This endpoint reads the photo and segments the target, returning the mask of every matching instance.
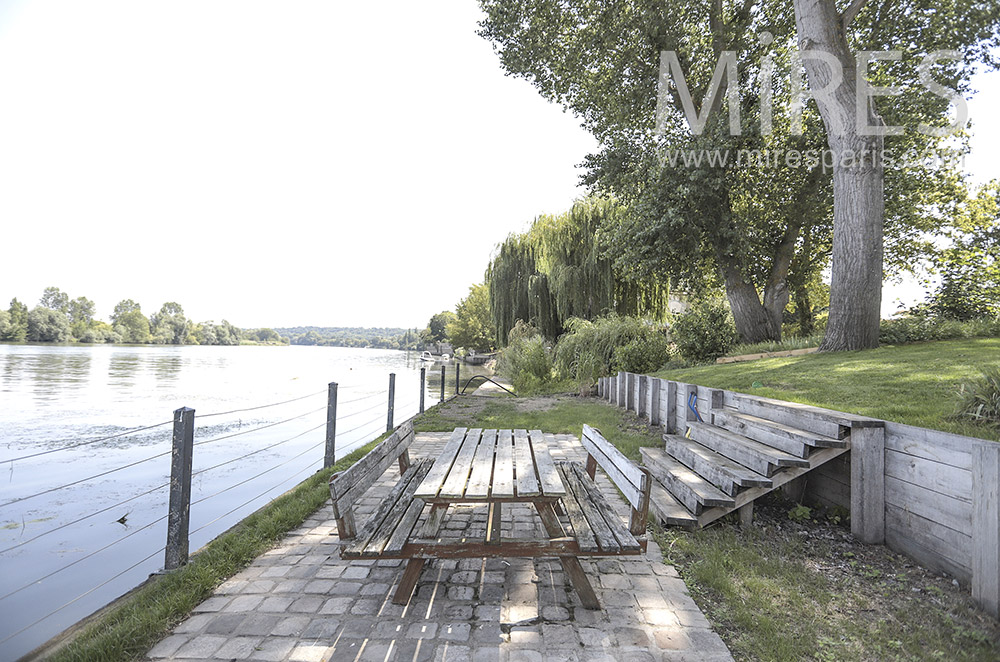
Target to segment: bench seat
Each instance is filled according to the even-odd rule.
[[[378,558],[386,555],[398,557],[404,545],[409,541],[415,525],[424,507],[424,501],[414,497],[414,493],[423,480],[433,463],[432,459],[425,459],[411,465],[392,489],[383,499],[376,510],[350,543],[341,548],[341,557],[346,559],[357,558]]]
[[[562,502],[573,529],[581,552],[603,555],[617,555],[640,554],[643,546],[629,530],[619,515],[615,513],[594,482],[587,474],[583,464],[576,462],[558,462],[557,467],[567,491],[567,495]]]

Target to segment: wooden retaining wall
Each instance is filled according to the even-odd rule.
[[[951,575],[971,586],[973,597],[989,613],[1000,619],[1000,443],[724,390],[623,372],[600,380],[597,393],[613,404],[628,408],[671,433],[685,434],[688,422],[701,418],[711,424],[711,409],[730,408],[820,433],[850,435],[852,451],[803,476],[804,498],[830,506],[839,506],[851,510],[852,533],[864,542],[882,543],[928,567]]]

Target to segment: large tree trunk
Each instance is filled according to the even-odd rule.
[[[863,5],[863,0],[855,0],[848,9],[848,19],[838,13],[833,0],[793,0],[800,50],[831,54],[836,61],[834,65],[803,53],[803,63],[812,90],[825,89],[838,73],[835,69],[839,66],[842,78],[829,95],[815,95],[834,159],[834,239],[833,243],[830,317],[821,350],[828,351],[870,348],[878,346],[882,276],[884,196],[881,136],[864,135],[859,120],[870,126],[883,125],[871,102],[867,103],[867,117],[857,118],[857,66],[845,37],[844,27]]]
[[[736,259],[730,256],[719,256],[720,269],[725,282],[725,288],[736,328],[743,342],[750,344],[769,341],[778,341],[781,337],[780,313],[776,325],[774,316],[762,303],[756,287],[745,279]]]

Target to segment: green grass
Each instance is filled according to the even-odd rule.
[[[457,427],[540,429],[545,432],[581,435],[583,423],[596,427],[629,458],[639,460],[639,446],[660,445],[660,439],[646,432],[646,424],[624,411],[597,400],[565,396],[531,399],[526,398],[469,396],[455,399],[425,412],[414,424],[417,431],[449,431]]]
[[[746,529],[726,523],[695,532],[656,529],[653,534],[669,561],[675,564],[693,596],[738,660],[772,661],[799,660],[861,661],[868,660],[945,660],[992,661],[997,659],[1000,627],[974,605],[970,596],[940,577],[907,563],[883,547],[836,542],[849,537],[844,529],[823,524],[800,527],[776,526],[774,518]]]
[[[386,434],[336,462],[334,467],[320,471],[252,515],[193,555],[189,563],[176,571],[155,578],[110,608],[69,640],[67,644],[47,654],[46,659],[62,662],[88,662],[137,660],[143,658],[146,652],[199,604],[210,596],[215,587],[244,568],[320,508],[329,497],[328,482],[330,474],[345,469],[358,460]]]
[[[1000,440],[1000,429],[952,418],[958,402],[957,389],[960,384],[980,375],[983,367],[1000,365],[1000,337],[918,343],[853,352],[819,353],[796,357],[773,358],[741,363],[713,365],[662,371],[656,375],[664,378],[813,405],[882,419],[982,438]]]

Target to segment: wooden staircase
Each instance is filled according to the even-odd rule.
[[[753,500],[778,488],[794,479],[850,450],[850,426],[821,410],[799,407],[761,398],[735,394],[731,405],[700,412],[702,421],[688,421],[677,426],[687,434],[663,434],[664,448],[640,448],[643,462],[655,479],[651,492],[650,513],[664,524],[692,528],[701,528],[730,512],[740,509],[743,516],[751,515]]]

